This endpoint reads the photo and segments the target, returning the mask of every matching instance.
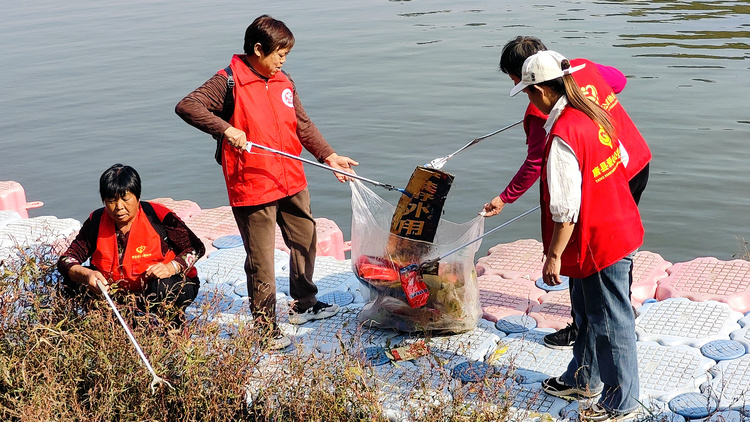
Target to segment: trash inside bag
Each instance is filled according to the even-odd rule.
[[[351,259],[353,270],[359,280],[371,290],[371,300],[363,308],[358,317],[359,322],[366,326],[395,329],[407,332],[462,332],[475,329],[482,315],[474,259],[481,242],[476,242],[445,257],[427,268],[410,266],[432,260],[482,235],[484,228],[484,218],[479,216],[470,221],[460,224],[441,219],[433,243],[405,238],[390,232],[395,206],[387,202],[360,182],[351,181],[352,201]],[[394,254],[394,244],[398,253]]]

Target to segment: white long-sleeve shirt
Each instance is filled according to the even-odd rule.
[[[550,198],[550,211],[553,221],[560,223],[565,222],[577,223],[580,211],[581,202],[582,176],[576,155],[568,144],[560,137],[554,136],[551,141],[550,151],[547,164],[547,181]],[[563,95],[556,103],[550,113],[544,127],[548,134],[565,107],[569,103],[567,97]],[[628,153],[620,143],[621,158],[623,165],[627,167],[628,159]]]

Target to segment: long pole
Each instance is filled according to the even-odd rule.
[[[470,241],[457,247],[450,251],[436,258],[424,262],[418,265],[419,268],[423,268],[429,266],[466,247],[476,242],[498,230],[518,220],[527,215],[540,209],[539,205],[536,206],[513,218]],[[417,264],[413,264],[401,270],[411,269],[410,270],[416,269],[411,266]]]
[[[424,165],[425,167],[432,168],[439,170],[445,165],[448,160],[465,149],[485,139],[500,133],[522,123],[524,121],[520,119],[520,121],[513,123],[495,131],[479,137],[474,139],[456,151],[452,153],[447,156],[437,158]]]
[[[265,146],[249,142],[246,144],[246,151],[250,152],[252,147],[256,147],[285,157],[293,159],[340,174],[385,188],[392,191],[397,191],[409,197],[413,196],[404,189],[397,188],[392,185],[379,182],[359,175],[334,168],[330,166],[284,152]]]
[[[107,291],[107,289],[100,280],[97,280],[97,285],[119,321],[124,329],[128,337],[135,348],[139,356],[153,377],[150,386],[152,393],[155,393],[155,387],[159,385],[166,385],[172,389],[175,389],[170,383],[157,375],[142,350],[139,344],[133,335],[128,325],[123,318],[117,308]]]

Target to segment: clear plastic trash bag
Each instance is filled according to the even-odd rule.
[[[459,224],[441,219],[434,242],[418,241],[391,234],[390,227],[395,208],[360,182],[355,180],[350,183],[352,194],[351,262],[353,271],[357,277],[370,291],[370,300],[358,315],[359,322],[365,326],[381,328],[390,328],[408,332],[428,331],[433,332],[462,332],[475,329],[482,315],[474,258],[482,241],[478,241],[439,260],[437,266],[420,272],[422,279],[427,286],[429,294],[425,305],[415,308],[410,306],[402,288],[403,268],[411,264],[419,264],[438,257],[482,235],[484,230],[484,218],[479,216],[470,221]],[[394,244],[398,245],[398,257],[391,253]]]

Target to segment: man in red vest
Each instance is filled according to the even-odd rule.
[[[289,317],[290,324],[299,324],[332,316],[338,312],[338,306],[316,300],[317,288],[312,280],[316,253],[316,234],[307,182],[301,162],[256,148],[245,151],[248,142],[269,147],[298,157],[304,147],[319,161],[337,169],[351,172],[357,162],[348,157],[338,155],[326,141],[307,115],[299,99],[292,79],[281,69],[294,43],[294,36],[284,23],[263,14],[246,29],[243,54],[233,55],[229,67],[234,79],[234,109],[227,121],[218,116],[224,110],[228,92],[228,71],[221,70],[176,105],[176,113],[188,123],[203,131],[223,140],[220,153],[229,199],[247,254],[245,269],[254,323],[261,333],[272,340],[270,347],[274,349],[286,348],[291,340],[281,332],[276,323],[276,294],[274,264],[275,225],[279,225],[285,242],[290,249],[290,293],[294,301]],[[349,178],[337,173],[338,181],[345,182]]]
[[[586,63],[585,67],[572,75],[588,98],[594,101],[610,113],[613,118],[624,153],[623,160],[628,177],[631,193],[637,205],[648,181],[651,152],[644,139],[620,103],[616,95],[623,90],[627,82],[625,76],[616,68],[599,64],[583,59],[572,59],[570,64],[577,66]],[[501,212],[505,204],[514,202],[528,190],[540,176],[542,159],[544,152],[546,133],[543,128],[548,117],[530,102],[524,114],[523,126],[526,134],[527,156],[524,162],[505,189],[482,208],[486,217],[494,216]],[[545,46],[538,38],[527,36],[519,36],[506,43],[501,54],[500,68],[516,85],[521,79],[522,65],[527,58],[539,51],[547,50]],[[561,349],[571,349],[578,331],[573,315],[573,322],[557,332],[549,334],[544,338],[545,345],[552,348]]]

